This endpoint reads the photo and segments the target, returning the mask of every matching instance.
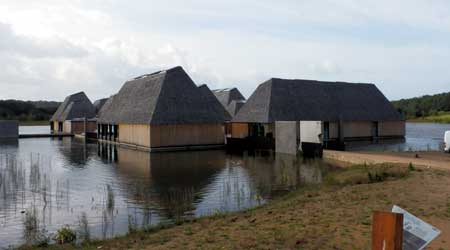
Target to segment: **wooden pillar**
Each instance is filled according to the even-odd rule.
[[[83,125],[84,135],[86,139],[87,137],[87,133],[86,135],[87,129],[87,119],[88,118],[84,117],[83,121]]]
[[[100,124],[97,124],[97,139],[100,139]]]
[[[344,123],[342,119],[340,119],[338,123],[338,133],[339,143],[344,143],[345,138],[344,137]]]
[[[104,139],[107,140],[107,126],[105,123],[104,128]]]
[[[110,140],[111,142],[112,138],[112,125],[109,124],[108,127],[108,133],[109,131],[108,136],[108,140]]]
[[[373,216],[372,235],[372,250],[402,250],[403,234],[403,214],[400,214],[388,212],[374,212]]]

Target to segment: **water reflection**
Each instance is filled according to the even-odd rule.
[[[39,139],[20,140],[17,147],[0,146],[0,247],[24,242],[25,231],[31,228],[41,231],[53,232],[67,224],[75,228],[80,227],[87,228],[91,235],[96,238],[109,237],[127,233],[130,229],[149,226],[162,222],[174,222],[183,219],[213,214],[218,212],[235,211],[260,205],[265,203],[281,193],[301,187],[309,183],[320,183],[331,167],[324,162],[299,159],[286,155],[264,154],[260,152],[253,153],[229,154],[222,150],[186,152],[151,153],[124,148],[108,144],[86,143],[75,138]]]
[[[69,166],[83,168],[89,160],[96,152],[95,148],[91,145],[87,145],[86,141],[82,139],[78,138],[63,137],[61,138],[54,138],[53,140],[59,141],[61,146],[57,148],[60,152],[60,155],[64,157]]]

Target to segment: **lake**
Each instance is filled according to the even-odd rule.
[[[320,183],[333,166],[319,160],[306,160],[285,155],[259,154],[229,154],[221,150],[210,151],[151,153],[127,149],[104,144],[90,143],[86,144],[81,140],[74,138],[53,139],[47,138],[21,140],[0,144],[0,248],[32,241],[43,232],[52,233],[67,224],[73,229],[79,229],[80,221],[87,220],[91,235],[95,238],[105,238],[126,234],[130,228],[140,228],[161,223],[172,223],[180,220],[255,207],[264,204],[279,195],[309,184]]]
[[[367,144],[368,143],[352,143],[346,148],[351,151],[442,151],[443,149],[444,137],[445,131],[450,131],[450,124],[424,123],[418,123],[406,122],[406,131],[405,140],[393,140]]]
[[[284,155],[243,153],[239,154],[230,154],[221,150],[188,152],[150,153],[102,144],[84,142],[75,138],[52,139],[48,138],[24,139],[0,143],[0,248],[32,241],[43,232],[52,233],[66,225],[76,230],[81,227],[81,221],[87,221],[91,235],[95,238],[105,238],[126,234],[130,228],[141,228],[162,223],[173,223],[183,219],[187,219],[224,212],[236,211],[254,207],[264,204],[281,194],[312,184],[321,182],[328,172],[335,168],[330,164],[319,160],[311,161]],[[380,144],[353,145],[350,150],[439,150],[442,144],[444,131],[450,130],[450,125],[422,123],[407,123],[405,141]],[[20,133],[49,133],[48,125],[36,127],[20,127]]]

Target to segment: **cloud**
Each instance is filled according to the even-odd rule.
[[[81,57],[87,55],[87,51],[74,45],[69,42],[59,38],[47,39],[37,39],[32,37],[15,34],[10,25],[4,23],[0,23],[0,52],[5,53],[10,53],[28,57],[47,57],[51,58],[60,57]]]
[[[136,1],[132,4],[119,0],[43,0],[36,3],[24,0],[0,0],[0,63],[4,66],[0,72],[0,98],[41,99],[61,100],[67,95],[80,90],[85,90],[93,100],[116,93],[125,81],[135,76],[179,65],[183,66],[197,84],[207,83],[212,88],[236,86],[248,97],[258,84],[272,77],[313,79],[334,81],[373,82],[391,99],[448,91],[448,81],[450,73],[445,66],[450,59],[450,50],[447,45],[450,41],[450,4],[443,0],[401,0],[394,2],[386,0],[369,0],[365,1],[349,0],[281,0],[276,3],[268,0],[231,1],[220,2],[201,0],[186,1],[174,0],[169,2],[153,1]]]

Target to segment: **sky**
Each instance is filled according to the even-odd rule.
[[[118,92],[125,81],[137,76],[180,65],[185,69],[197,85],[207,84],[211,89],[237,87],[248,98],[259,84],[273,77],[292,79],[306,79],[374,83],[391,100],[450,91],[450,2],[446,0],[282,0],[275,1],[259,0],[238,1],[176,0],[159,1],[147,0],[122,1],[115,0],[0,0],[0,99],[47,100],[62,101],[65,96],[84,90],[92,101],[112,95]]]

